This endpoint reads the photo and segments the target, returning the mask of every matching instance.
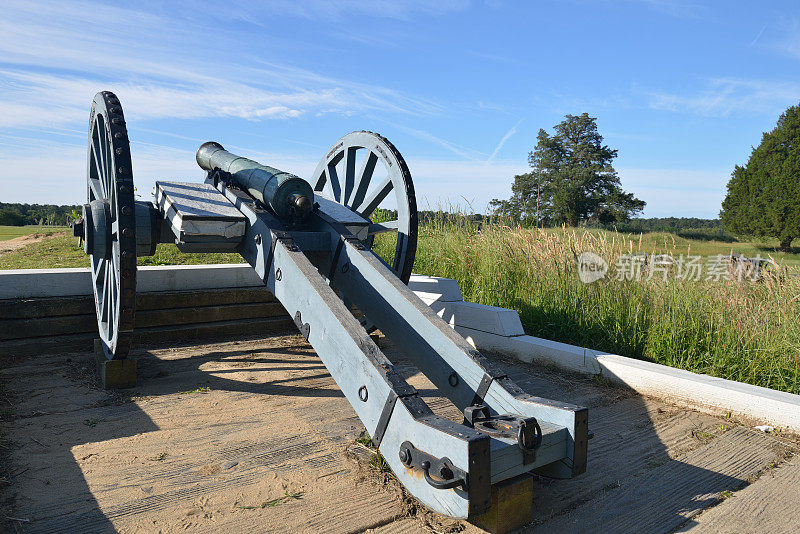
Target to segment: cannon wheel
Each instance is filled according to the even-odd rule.
[[[375,234],[386,231],[397,231],[397,240],[394,257],[389,266],[404,283],[408,283],[413,267],[417,244],[418,218],[415,194],[410,172],[402,156],[392,143],[378,134],[366,131],[358,131],[347,134],[335,143],[318,165],[314,173],[315,191],[324,193],[330,198],[369,219],[393,190],[395,196],[398,218],[392,221],[386,221],[371,227],[367,245],[372,246]],[[386,177],[379,181],[373,179],[378,160],[382,162],[386,171]],[[339,166],[342,176],[337,171],[337,165],[344,160],[343,164]],[[360,168],[356,168],[356,161],[361,161]]]
[[[84,249],[90,258],[99,335],[107,359],[124,359],[129,351],[134,325],[136,269],[135,205],[129,142],[123,112],[118,98],[112,92],[104,91],[96,94],[91,107],[87,162],[87,203],[83,208]]]

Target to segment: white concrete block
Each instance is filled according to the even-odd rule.
[[[143,292],[193,290],[256,287],[264,285],[249,264],[220,264],[218,265],[193,265],[140,267],[137,271],[137,292]]]
[[[58,297],[88,295],[92,295],[91,276],[88,268],[50,269],[32,269],[4,270],[0,271],[0,299],[32,298],[43,297]]]
[[[628,387],[643,395],[653,396],[675,404],[714,414],[729,412],[738,416],[745,416],[796,432],[800,432],[800,396],[770,389],[695,373],[658,364],[634,359],[524,335],[507,337],[468,328],[456,326],[456,330],[478,349],[510,355],[526,362],[533,361],[556,365],[567,370],[588,374],[600,374],[614,383]]]
[[[137,292],[217,289],[261,286],[262,282],[248,264],[221,264],[215,265],[146,266],[137,268]],[[92,295],[91,276],[89,268],[75,268],[71,269],[36,269],[0,271],[0,299],[58,297]]]
[[[467,302],[445,302],[436,300],[431,302],[426,302],[436,313],[452,326],[465,327],[502,336],[516,336],[525,334],[516,311],[502,308]]]
[[[412,274],[409,281],[408,287],[417,294],[420,298],[428,303],[438,300],[444,302],[455,302],[462,301],[463,297],[457,282],[451,279]]]

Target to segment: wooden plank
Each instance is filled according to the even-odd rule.
[[[260,302],[277,302],[276,298],[264,286],[249,288],[225,288],[210,290],[184,291],[170,291],[138,293],[136,301],[137,310],[162,309],[214,305],[242,304]]]
[[[132,399],[120,400],[69,373],[70,365],[63,356],[44,357],[1,370],[5,394],[15,399],[15,415],[7,436],[13,441],[14,489],[19,496],[13,511],[32,520],[24,526],[30,532],[158,531],[227,532],[346,532],[361,531],[389,523],[402,513],[402,503],[395,495],[363,477],[357,465],[344,457],[342,451],[363,429],[345,399],[312,350],[298,335],[264,341],[232,343],[153,350],[139,356],[144,369],[160,372],[132,390]],[[263,505],[285,496],[287,491],[298,495],[273,505]],[[185,393],[200,386],[209,388],[207,392]],[[40,371],[42,364],[48,367],[47,375]]]
[[[241,319],[256,319],[270,317],[289,317],[279,302],[262,303],[237,304],[218,306],[209,306],[173,309],[147,310],[137,311],[135,318],[135,328],[142,328],[236,320]],[[95,332],[97,328],[95,313],[90,314],[50,317],[43,317],[36,319],[13,319],[0,321],[0,340],[7,340],[49,336],[56,336]]]
[[[573,511],[541,525],[537,530],[551,532],[580,530],[590,532],[602,531],[615,532],[660,533],[672,532],[705,508],[716,503],[722,492],[735,490],[747,484],[748,480],[770,464],[783,458],[784,452],[781,446],[767,436],[741,427],[735,427],[720,437],[697,449],[638,476],[621,480],[618,488],[609,489]]]
[[[78,297],[61,297],[26,299],[14,299],[0,300],[0,320],[13,319],[38,318],[48,316],[95,314],[95,304],[92,296],[80,296]]]
[[[261,302],[277,302],[274,296],[264,287],[252,288],[226,288],[211,290],[149,292],[136,294],[136,310],[166,309],[216,305],[221,306],[231,304],[243,304]],[[92,314],[96,311],[93,296],[76,296],[74,297],[55,297],[0,300],[0,325],[4,319],[20,319]]]
[[[77,334],[97,331],[97,320],[95,314],[91,314],[48,317],[44,317],[36,319],[11,319],[0,321],[0,340],[10,340],[46,336],[50,336],[66,334]]]
[[[782,532],[796,532],[800,526],[800,459],[796,456],[788,462],[774,470],[767,471],[755,482],[730,496],[726,496],[724,501],[689,521],[681,530],[696,533],[740,532],[744,533],[761,532],[777,533]]]
[[[235,304],[216,306],[203,306],[174,309],[149,310],[137,311],[135,318],[135,328],[140,328],[198,323],[207,323],[226,320],[245,319],[253,319],[271,317],[277,317],[288,318],[288,314],[280,303],[276,302]]]
[[[163,326],[134,330],[134,341],[136,346],[155,347],[163,343],[236,337],[249,338],[260,336],[264,337],[294,332],[296,327],[293,321],[287,316],[256,319],[245,319],[216,322],[212,323]],[[22,339],[5,341],[0,345],[0,357],[13,359],[19,357],[57,352],[84,352],[93,350],[93,340],[98,336],[93,332],[89,333],[59,336],[34,337]]]
[[[147,328],[134,331],[134,339],[137,344],[143,343],[147,348],[158,343],[208,339],[217,337],[244,336],[265,336],[296,331],[296,326],[291,318],[285,317],[271,317],[260,319],[247,319],[213,322],[215,323],[196,323],[178,326],[163,326]]]

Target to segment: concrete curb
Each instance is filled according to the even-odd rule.
[[[137,292],[173,291],[254,287],[264,285],[248,264],[221,264],[214,265],[147,266],[137,268]],[[14,299],[78,296],[92,295],[91,276],[89,268],[70,268],[68,269],[25,269],[0,271],[0,299]]]
[[[681,406],[716,415],[730,413],[736,416],[743,416],[800,434],[800,396],[794,394],[695,373],[658,364],[543,339],[527,335],[505,335],[495,332],[488,332],[486,326],[494,324],[495,310],[486,310],[487,321],[483,323],[473,322],[469,324],[456,322],[454,328],[476,348],[508,355],[525,362],[535,362],[554,365],[569,371],[590,375],[601,375],[613,383],[632,389],[641,394],[656,397]]]
[[[465,302],[457,283],[450,279],[413,275],[409,287],[439,315],[478,349],[507,354],[525,362],[538,362],[589,375],[601,375],[614,383],[630,388],[642,394],[654,396],[701,411],[749,417],[768,424],[800,433],[800,396],[673,368],[666,366],[525,335],[518,314],[513,310]],[[194,290],[254,287],[263,285],[247,264],[141,267],[138,271],[138,292]],[[16,299],[91,295],[91,279],[88,269],[0,270],[0,299]]]

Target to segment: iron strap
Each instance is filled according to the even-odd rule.
[[[372,440],[376,448],[380,448],[379,447],[384,435],[393,411],[398,396],[394,390],[390,390],[384,405],[375,430]]]
[[[345,241],[343,237],[340,237],[336,248],[334,254],[332,258],[330,270],[328,275],[328,279],[329,283],[333,280],[334,275],[337,270],[339,259]]]
[[[494,376],[488,373],[484,373],[482,378],[476,391],[475,396],[472,402],[473,405],[483,404],[484,399],[488,392],[490,386],[492,382],[496,379],[506,378],[506,375]]]

